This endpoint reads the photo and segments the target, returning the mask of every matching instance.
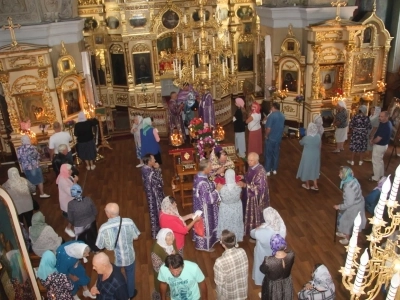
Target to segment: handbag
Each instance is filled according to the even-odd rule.
[[[194,224],[194,228],[195,234],[201,237],[204,237],[204,222],[202,218],[199,218],[201,219]]]

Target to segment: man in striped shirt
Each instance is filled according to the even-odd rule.
[[[132,299],[136,296],[137,292],[135,288],[135,252],[133,246],[133,240],[137,240],[140,234],[139,230],[133,221],[128,218],[121,218],[119,215],[119,206],[115,203],[108,203],[105,208],[105,212],[108,218],[108,221],[102,225],[99,230],[96,242],[96,246],[100,249],[106,248],[108,250],[113,250],[115,257],[115,265],[120,268],[124,267],[126,276],[129,297]]]

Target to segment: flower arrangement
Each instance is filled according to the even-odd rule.
[[[207,148],[211,149],[215,146],[216,142],[216,140],[211,136],[207,136],[205,137],[201,137],[198,142],[196,146],[198,151],[199,158],[202,159],[206,158],[205,155],[205,149]]]
[[[337,88],[335,91],[335,94],[339,96],[343,96],[343,90],[341,88]]]
[[[64,127],[70,129],[75,125],[75,121],[73,120],[69,120],[64,123]]]
[[[305,98],[303,95],[300,94],[298,95],[293,99],[297,102],[300,103],[304,102]]]
[[[199,137],[200,133],[200,131],[203,131],[204,127],[204,123],[202,119],[200,118],[194,118],[190,121],[189,125],[189,129],[191,138],[196,139]]]

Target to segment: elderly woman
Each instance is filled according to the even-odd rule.
[[[77,240],[80,240],[86,243],[94,252],[98,252],[99,250],[95,244],[97,237],[97,230],[96,221],[97,209],[93,202],[91,198],[82,196],[82,187],[76,183],[72,185],[70,192],[73,199],[68,204],[68,219],[70,223],[74,228],[74,232]]]
[[[252,277],[256,285],[261,285],[264,277],[259,268],[263,261],[266,256],[272,256],[272,250],[270,244],[271,237],[275,234],[280,234],[284,239],[286,236],[286,227],[283,220],[277,211],[273,207],[269,207],[263,210],[263,215],[265,222],[257,228],[251,230],[250,234],[251,238],[256,239],[256,246],[254,249],[254,262],[253,266]]]
[[[278,300],[282,300],[293,299],[293,285],[291,275],[291,271],[294,261],[295,256],[293,252],[286,250],[287,246],[285,239],[280,234],[276,234],[271,237],[270,244],[272,251],[272,256],[266,257],[260,267],[260,271],[265,275],[262,285],[262,291],[260,296],[262,300],[267,300],[271,299]]]
[[[152,126],[152,119],[150,118],[144,118],[143,121],[143,126],[141,130],[140,128],[141,150],[141,155],[142,157],[147,154],[152,154],[156,160],[157,163],[161,165],[162,164],[161,153],[161,149],[159,144],[160,138],[158,134],[158,130]]]
[[[180,216],[175,199],[170,196],[166,196],[163,200],[161,206],[160,220],[160,224],[161,228],[168,228],[172,230],[176,241],[176,245],[179,252],[182,256],[185,240],[185,236],[200,218],[198,216],[194,218],[194,214],[189,214],[182,217]],[[186,221],[190,219],[194,219],[187,226]]]
[[[317,125],[313,123],[309,123],[307,130],[307,135],[300,140],[300,145],[304,146],[301,159],[296,178],[300,178],[303,182],[302,187],[308,190],[311,189],[318,192],[318,186],[317,181],[319,177],[320,172],[321,148],[321,137],[318,133],[318,129]],[[309,181],[313,181],[313,186],[310,187]]]
[[[359,164],[360,166],[364,163],[362,157],[364,152],[367,151],[368,143],[368,139],[369,135],[368,134],[372,128],[372,126],[369,118],[367,115],[367,107],[364,105],[360,105],[358,113],[352,119],[349,126],[352,132],[350,141],[350,145],[349,147],[352,154],[351,160],[346,161],[351,165],[354,165],[354,159],[356,154],[359,154]]]
[[[86,257],[88,257],[90,252],[89,246],[80,241],[70,241],[63,244],[57,249],[56,254],[56,268],[58,272],[66,275],[72,280],[74,287],[71,293],[74,297],[74,299],[79,299],[77,293],[80,287],[83,287],[83,297],[89,297],[95,299],[97,296],[92,295],[88,289],[87,286],[91,279],[86,275],[85,269],[80,262],[82,258],[85,264],[87,261]]]
[[[360,231],[365,228],[366,223],[365,210],[365,202],[362,193],[361,187],[358,181],[354,176],[352,169],[348,167],[341,167],[340,169],[339,176],[341,180],[340,189],[343,189],[343,203],[339,205],[332,206],[337,210],[341,211],[338,217],[338,232],[336,232],[336,235],[343,238],[339,242],[344,245],[348,245],[350,234],[351,234],[355,218],[359,212],[362,220],[360,227]]]
[[[243,241],[244,230],[243,217],[243,210],[242,206],[241,197],[242,188],[236,184],[235,171],[229,168],[225,173],[225,185],[221,188],[220,193],[221,201],[219,209],[218,225],[217,232],[217,237],[220,238],[223,230],[226,229],[234,233],[236,237],[236,241],[239,242]]]
[[[335,300],[335,286],[333,282],[332,278],[328,270],[325,265],[321,264],[316,264],[313,271],[312,276],[312,280],[305,284],[302,290],[298,294],[298,300]]]
[[[163,228],[158,232],[157,237],[157,241],[153,245],[151,254],[152,266],[153,264],[154,284],[155,290],[153,293],[152,298],[153,300],[157,299],[161,299],[159,287],[160,284],[158,279],[158,275],[160,268],[164,263],[167,256],[171,254],[177,254],[178,250],[175,241],[174,235],[172,230],[168,228]]]
[[[41,283],[47,290],[47,299],[68,300],[73,300],[74,298],[71,293],[74,288],[74,286],[68,278],[66,274],[59,273],[56,268],[56,256],[52,251],[48,250],[43,253],[43,255],[41,259],[38,270],[37,275]]]
[[[224,177],[225,171],[228,169],[234,169],[235,167],[234,163],[228,156],[227,152],[220,146],[215,146],[213,150],[210,155],[211,170],[210,173],[209,177],[212,181],[213,180],[217,178],[221,181],[216,180],[218,184],[219,183],[224,184],[225,183],[223,179]]]
[[[246,125],[245,121],[246,111],[244,107],[245,105],[244,100],[241,98],[236,98],[235,101],[235,105],[237,108],[234,115],[233,120],[234,129],[235,135],[235,148],[238,152],[238,156],[241,157],[246,157],[246,153],[245,132]]]
[[[38,256],[42,257],[43,253],[48,250],[55,252],[62,242],[62,238],[56,233],[52,227],[46,224],[44,215],[39,211],[33,215],[32,220],[32,225],[29,229],[29,236],[32,243],[32,249],[34,253]]]
[[[143,123],[143,117],[139,115],[135,115],[134,117],[134,121],[131,130],[132,135],[133,133],[136,149],[136,155],[140,162],[136,167],[139,168],[143,166],[142,156],[141,147],[140,130],[142,129]]]
[[[334,119],[333,123],[336,128],[335,132],[336,148],[333,152],[335,153],[339,153],[339,152],[344,150],[344,143],[347,139],[348,124],[347,115],[346,104],[343,100],[339,100],[337,106],[337,112],[334,118]]]
[[[8,192],[12,199],[16,208],[19,220],[19,221],[23,223],[24,219],[29,229],[31,225],[31,221],[33,213],[33,202],[31,194],[36,190],[35,186],[27,180],[19,175],[18,168],[13,167],[8,170],[8,180],[3,184],[3,188]]]
[[[32,145],[30,139],[27,135],[23,135],[21,139],[22,145],[17,150],[17,154],[18,160],[21,166],[21,168],[24,173],[26,177],[31,183],[39,188],[40,198],[48,198],[51,196],[44,193],[43,184],[43,176],[41,168],[39,166],[40,155],[36,147]],[[32,192],[35,194],[35,191]]]
[[[324,134],[323,120],[320,114],[317,115],[315,115],[313,119],[313,123],[317,126],[318,130],[318,133],[322,139],[323,132]]]
[[[98,124],[98,120],[94,118],[95,119],[87,119],[84,112],[82,110],[78,115],[78,121],[74,127],[74,134],[77,139],[77,152],[78,156],[81,160],[85,161],[87,171],[88,170],[94,170],[96,166],[95,167],[94,161],[96,157],[97,153],[96,146],[94,141],[93,128]]]
[[[71,195],[71,188],[73,184],[78,182],[78,176],[72,177],[72,166],[68,164],[63,164],[60,169],[60,173],[57,178],[56,182],[58,186],[59,194],[59,201],[61,210],[64,217],[68,220],[68,204],[73,198]],[[64,231],[71,237],[75,237],[74,231],[72,229],[72,225],[69,221],[67,226]]]
[[[246,121],[248,128],[249,132],[248,145],[248,153],[254,152],[260,155],[261,154],[263,153],[263,144],[261,124],[260,125],[261,119],[261,107],[257,102],[253,102],[251,106],[251,111],[250,115],[247,119]]]

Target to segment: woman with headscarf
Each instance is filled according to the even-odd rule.
[[[336,235],[343,238],[339,242],[344,245],[348,244],[350,236],[352,232],[354,221],[359,212],[362,219],[361,224],[359,228],[360,231],[365,228],[366,223],[365,210],[365,202],[362,193],[361,187],[358,181],[354,176],[353,172],[351,168],[345,166],[340,168],[339,176],[341,180],[340,187],[343,191],[343,203],[339,205],[332,206],[337,210],[341,210],[338,217],[338,225]]]
[[[52,227],[46,224],[44,215],[39,211],[33,215],[32,220],[32,225],[29,229],[29,236],[32,243],[32,250],[36,255],[41,257],[45,251],[50,250],[55,252],[62,242],[62,238],[56,233]]]
[[[328,270],[325,265],[321,264],[315,264],[314,271],[312,275],[312,280],[305,284],[302,290],[298,294],[298,300],[335,300],[335,286],[333,282],[332,278]]]
[[[225,171],[225,185],[221,188],[220,193],[221,200],[219,210],[218,224],[217,231],[217,237],[220,238],[223,230],[226,229],[234,233],[236,237],[236,242],[242,242],[244,233],[243,214],[243,210],[242,206],[241,197],[242,188],[236,184],[236,179],[235,172],[232,168]]]
[[[189,214],[181,217],[177,208],[177,204],[174,198],[170,196],[166,196],[163,200],[161,205],[160,222],[160,228],[168,228],[172,230],[176,241],[176,245],[178,250],[181,255],[183,255],[183,251],[185,240],[185,236],[199,219],[201,218],[197,215],[194,219],[194,214]],[[190,219],[193,220],[187,225],[185,222]]]
[[[96,221],[97,209],[90,197],[84,197],[82,194],[82,190],[81,186],[75,183],[71,186],[70,192],[73,200],[68,203],[68,219],[70,223],[74,226],[74,231],[76,238],[76,240],[80,240],[86,243],[90,247],[92,251],[97,252],[99,251],[98,247],[95,244],[97,237],[97,230]]]
[[[97,153],[95,141],[94,142],[93,127],[99,124],[97,119],[93,118],[94,119],[87,119],[84,112],[82,110],[78,115],[78,121],[74,127],[74,134],[77,139],[77,152],[78,156],[81,160],[85,161],[87,171],[88,170],[94,170],[96,166],[95,167],[94,161],[96,157]]]
[[[349,125],[351,132],[351,136],[350,143],[349,147],[352,154],[351,160],[346,161],[351,165],[354,165],[355,154],[359,154],[359,165],[361,166],[363,163],[363,157],[362,159],[363,153],[367,150],[368,144],[368,139],[369,135],[368,134],[372,127],[369,117],[367,115],[367,107],[364,105],[360,105],[358,113],[352,119]]]
[[[73,198],[71,195],[71,188],[73,184],[78,182],[78,176],[72,177],[72,166],[69,164],[63,164],[60,169],[60,173],[56,180],[56,184],[58,185],[59,195],[59,201],[62,212],[63,217],[68,220],[68,204]],[[72,226],[69,221],[67,226],[64,231],[71,237],[75,237],[74,231],[72,230]]]
[[[323,121],[323,120],[320,114],[316,115],[315,115],[313,119],[313,123],[317,126],[318,130],[318,133],[320,136],[322,140],[322,136],[324,132]]]
[[[148,117],[143,119],[143,126],[141,130],[140,128],[141,151],[141,156],[143,157],[148,154],[152,154],[156,160],[157,163],[161,165],[162,164],[161,153],[161,149],[159,144],[160,138],[158,134],[158,130],[152,126],[152,119]]]
[[[40,155],[36,147],[32,145],[29,136],[23,135],[21,139],[22,145],[17,150],[17,155],[22,171],[25,175],[28,180],[34,185],[38,187],[40,194],[40,198],[48,198],[51,196],[44,193],[43,184],[44,181],[42,171],[39,165]],[[31,193],[35,194],[36,189]]]
[[[293,299],[293,285],[291,275],[291,271],[294,261],[295,255],[291,250],[287,251],[287,244],[284,238],[279,234],[274,234],[270,240],[270,246],[272,250],[272,256],[266,256],[260,267],[260,271],[265,275],[262,285],[262,291],[259,295],[262,300],[284,300]]]
[[[244,100],[241,98],[236,98],[235,101],[235,105],[237,108],[233,117],[233,121],[235,136],[235,148],[238,152],[238,156],[241,157],[245,157],[246,155],[245,131],[246,125],[245,121],[246,117],[246,111],[244,107],[245,105]]]
[[[57,249],[56,254],[56,268],[58,272],[66,275],[72,280],[74,287],[71,293],[75,299],[79,299],[77,293],[80,287],[83,287],[83,297],[89,297],[93,299],[97,298],[89,292],[87,285],[90,283],[90,278],[86,274],[85,269],[80,262],[81,258],[85,264],[90,252],[90,247],[84,243],[80,241],[70,241],[63,244]]]
[[[254,261],[252,274],[252,278],[256,285],[261,285],[264,277],[260,270],[260,266],[266,256],[272,256],[272,250],[270,244],[271,237],[275,234],[280,234],[284,239],[286,236],[286,228],[285,224],[283,220],[277,211],[273,207],[269,207],[263,210],[263,215],[265,222],[255,229],[251,230],[250,234],[251,238],[256,239],[256,245],[254,249]]]
[[[139,168],[143,166],[142,155],[141,151],[141,147],[140,130],[142,129],[143,125],[143,117],[140,115],[135,115],[134,120],[134,122],[131,129],[131,133],[133,134],[136,148],[136,153],[137,157],[140,161],[140,163],[135,167]]]
[[[387,178],[388,177],[384,176],[378,181],[377,185],[365,198],[365,207],[368,212],[372,215],[374,215],[374,211],[376,206],[379,201],[380,195],[382,191],[382,187]]]
[[[228,155],[228,153],[221,146],[217,145],[213,149],[210,154],[210,156],[211,170],[209,176],[210,180],[214,180],[217,178],[223,179],[226,171],[228,169],[232,169],[236,168],[234,163]],[[224,180],[220,181],[217,180],[216,183],[225,183]]]
[[[154,283],[155,290],[152,296],[152,300],[157,300],[161,299],[159,287],[160,283],[158,279],[158,275],[160,268],[164,263],[167,256],[173,254],[177,254],[178,250],[176,244],[173,231],[168,228],[163,228],[158,232],[157,237],[157,241],[153,245],[151,254],[151,258],[153,267]]]
[[[335,132],[336,148],[333,152],[335,153],[339,153],[344,150],[344,143],[347,139],[348,125],[347,114],[346,105],[345,101],[341,100],[339,100],[337,104],[337,112],[334,118],[333,124],[336,128]]]
[[[309,123],[307,130],[307,135],[300,140],[300,145],[304,146],[301,159],[296,178],[300,178],[303,182],[302,187],[308,190],[311,189],[318,192],[318,185],[317,181],[319,177],[320,171],[321,140],[321,136],[318,134],[318,130],[317,125],[313,123]],[[313,186],[310,187],[309,181],[313,181]]]
[[[33,193],[37,188],[30,182],[24,178],[20,176],[17,168],[13,167],[7,170],[8,176],[8,180],[1,186],[7,191],[14,203],[18,216],[18,218],[21,223],[26,222],[28,229],[31,225],[31,221],[34,207],[31,193]]]
[[[261,154],[263,153],[263,144],[261,124],[261,115],[260,110],[261,112],[261,107],[257,102],[253,102],[251,106],[251,111],[250,115],[245,122],[246,122],[249,131],[248,146],[248,153],[254,152],[260,155]]]
[[[41,283],[47,290],[47,299],[68,300],[72,300],[74,299],[71,293],[74,287],[73,283],[68,279],[67,274],[59,273],[56,268],[56,256],[52,251],[48,250],[43,253],[43,255],[41,259],[38,270],[37,275]]]

